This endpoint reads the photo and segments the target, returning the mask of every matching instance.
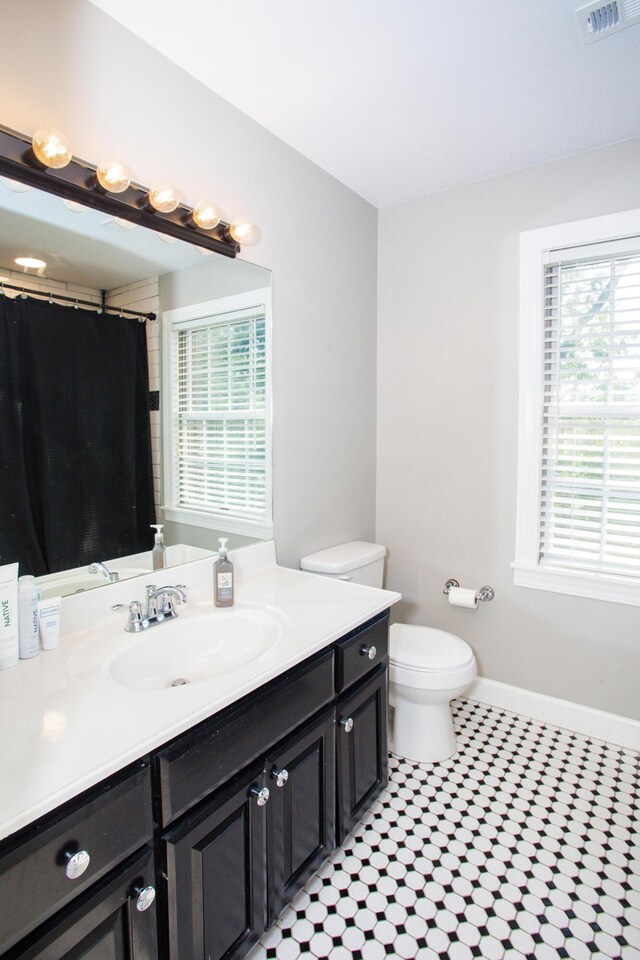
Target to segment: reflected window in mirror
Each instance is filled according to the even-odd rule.
[[[169,521],[213,529],[226,533],[265,538],[272,535],[270,431],[271,427],[271,289],[263,288],[165,312],[164,321],[165,384],[170,385],[163,398],[163,408],[171,413],[165,418],[164,471],[164,518]]]

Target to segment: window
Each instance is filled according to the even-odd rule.
[[[640,210],[521,235],[521,300],[520,433],[517,534],[514,581],[518,585],[640,605]]]
[[[228,532],[264,538],[271,536],[270,403],[270,292],[267,288],[165,313],[165,381],[171,385],[169,401],[171,414],[164,426],[167,437],[164,467],[165,515],[167,519]]]

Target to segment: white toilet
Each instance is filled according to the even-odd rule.
[[[389,677],[391,713],[390,732],[390,750],[397,755],[419,762],[440,762],[456,753],[456,742],[449,702],[464,692],[477,676],[475,657],[469,645],[457,636],[435,628],[394,623],[390,628]],[[386,548],[380,545],[357,541],[329,548],[301,558],[301,570],[375,587],[382,587]]]

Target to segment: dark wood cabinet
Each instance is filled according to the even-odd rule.
[[[154,901],[144,910],[138,909],[140,892],[154,882],[151,848],[146,848],[84,894],[80,895],[71,906],[43,925],[33,934],[22,940],[20,944],[2,955],[4,960],[119,960],[157,960],[156,907]]]
[[[155,753],[154,764],[160,793],[162,826],[168,826],[180,815],[221,786],[250,762],[262,756],[279,740],[297,728],[334,699],[334,664],[333,649],[328,649],[301,663],[176,739]]]
[[[387,669],[385,664],[360,685],[339,700],[336,709],[337,797],[337,841],[340,845],[351,830],[386,784],[388,777],[387,728]]]
[[[341,843],[387,782],[387,672],[388,614],[379,615],[240,700],[0,844],[0,960],[198,960],[240,960],[335,847]],[[139,891],[153,883],[153,857],[158,884],[158,900],[143,912],[138,905]],[[75,855],[83,861],[83,870],[71,877],[67,866]]]
[[[99,787],[90,790],[40,821],[36,828],[27,828],[0,846],[0,952],[12,946],[75,899],[80,894],[153,838],[151,783],[149,763],[141,762],[110,778]],[[69,869],[69,860],[75,855],[85,856],[86,866],[76,874]]]
[[[378,666],[386,662],[388,653],[389,613],[385,612],[366,624],[353,630],[336,643],[336,655],[335,659],[336,673],[335,689],[337,694],[342,694],[349,687],[362,679]]]
[[[334,710],[333,705],[278,745],[270,755],[254,764],[183,817],[166,834],[166,892],[169,921],[168,952],[171,960],[233,960],[244,954],[334,848],[335,772]]]
[[[165,835],[166,859],[169,957],[174,960],[230,960],[243,956],[264,931],[266,919],[265,859],[266,855],[266,804],[261,803],[260,791],[265,787],[264,765],[260,763],[244,772],[185,816]]]
[[[267,850],[268,924],[272,923],[285,906],[335,847],[335,757],[334,710],[333,706],[278,747],[266,761],[267,781],[271,792],[267,808]]]

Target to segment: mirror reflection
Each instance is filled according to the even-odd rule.
[[[44,597],[69,594],[211,554],[223,535],[232,547],[271,537],[270,272],[241,260],[231,260],[56,197],[0,178],[0,413],[4,432],[0,455],[0,563],[20,562],[20,574],[34,574]]]

